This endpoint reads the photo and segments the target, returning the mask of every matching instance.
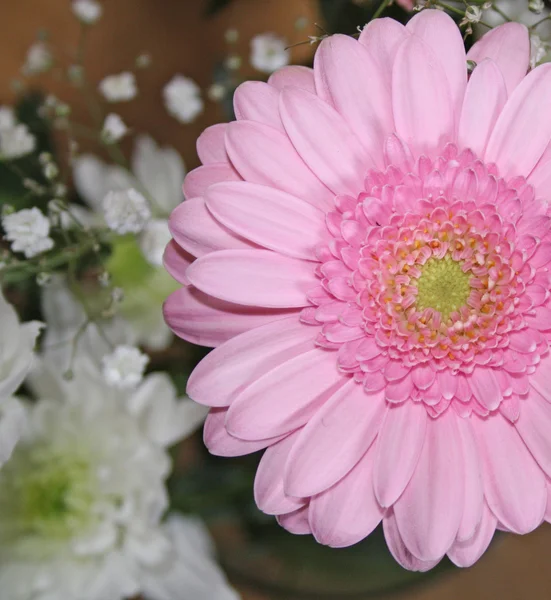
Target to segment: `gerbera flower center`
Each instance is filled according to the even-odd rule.
[[[456,312],[467,303],[471,290],[469,272],[464,272],[460,261],[453,260],[450,255],[446,254],[443,259],[432,258],[420,267],[421,275],[414,283],[417,287],[417,295],[416,304],[419,310],[431,308],[440,312],[444,320],[448,319],[451,313]]]

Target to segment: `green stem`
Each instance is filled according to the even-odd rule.
[[[529,27],[530,30],[534,30],[540,25],[551,18],[551,15],[549,15],[541,19]]]
[[[502,17],[505,21],[510,22],[513,20],[505,14],[499,7],[494,4],[492,5],[492,9]]]
[[[371,20],[377,19],[384,11],[389,5],[391,0],[383,0],[383,1],[373,15]]]
[[[6,265],[0,272],[0,283],[5,284],[17,283],[37,275],[42,272],[49,272],[57,268],[67,265],[90,252],[93,251],[95,245],[98,243],[96,239],[89,239],[82,243],[67,247],[58,254],[47,258],[41,258],[37,262],[25,261]]]

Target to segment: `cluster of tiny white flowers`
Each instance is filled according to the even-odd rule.
[[[0,131],[0,159],[16,159],[24,156],[34,151],[36,146],[36,139],[30,132],[28,128],[25,124],[17,124],[14,127]]]
[[[9,106],[0,106],[0,132],[13,128],[17,124],[17,120],[13,108]]]
[[[11,249],[15,252],[23,252],[27,258],[31,258],[53,248],[54,244],[53,240],[49,237],[50,229],[50,223],[48,219],[36,206],[29,209],[25,209],[2,216],[2,223],[5,233],[5,238],[11,242]]]
[[[103,357],[102,362],[102,368],[104,377],[108,384],[119,389],[130,389],[135,387],[142,381],[146,367],[149,361],[149,357],[140,351],[137,347],[125,345],[118,345],[112,353]]]
[[[104,143],[111,144],[118,142],[129,132],[128,128],[120,116],[114,113],[111,113],[105,118],[101,133],[101,137]]]
[[[102,16],[103,9],[100,3],[95,0],[74,0],[72,6],[73,13],[83,24],[91,25],[97,22]]]
[[[152,215],[147,200],[136,189],[131,189],[120,191],[111,191],[107,193],[102,203],[105,220],[109,228],[121,235],[129,233],[140,233]]]
[[[138,92],[136,81],[134,74],[130,72],[121,72],[123,73],[107,76],[99,83],[99,90],[105,99],[110,102],[122,102],[129,101],[135,98]]]
[[[251,52],[250,61],[253,67],[264,73],[271,73],[280,68],[289,64],[290,56],[290,52],[285,39],[273,33],[264,33],[256,36],[251,40]]]
[[[45,72],[50,69],[53,63],[53,57],[47,45],[41,41],[37,41],[28,50],[25,63],[23,67],[23,73],[26,75],[34,75]]]
[[[204,106],[199,86],[190,78],[182,75],[175,75],[169,83],[164,87],[163,94],[166,108],[170,115],[183,123],[189,123],[193,121],[202,113]]]

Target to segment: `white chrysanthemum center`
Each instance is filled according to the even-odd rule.
[[[92,508],[95,504],[97,493],[97,480],[90,459],[82,449],[74,448],[59,449],[42,443],[16,449],[12,459],[4,467],[0,475],[0,529],[4,541],[25,536],[53,539],[67,539],[88,527],[94,519]]]

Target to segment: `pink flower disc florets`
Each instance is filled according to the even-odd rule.
[[[551,242],[545,204],[535,204],[533,188],[521,177],[506,182],[498,176],[496,165],[484,165],[469,149],[461,152],[451,143],[435,161],[423,156],[414,162],[406,148],[393,136],[386,145],[389,167],[384,171],[371,171],[365,181],[365,191],[357,197],[337,196],[337,210],[327,215],[327,226],[334,239],[318,249],[320,287],[308,295],[315,307],[302,310],[303,322],[324,325],[316,343],[337,350],[340,370],[351,373],[370,392],[384,389],[386,400],[395,403],[411,400],[424,403],[431,417],[440,414],[455,399],[454,408],[464,416],[473,410],[483,416],[503,403],[502,410],[510,419],[518,416],[519,400],[528,393],[528,378],[548,348],[548,340],[538,329],[546,329],[551,312],[542,306],[548,297]]]

